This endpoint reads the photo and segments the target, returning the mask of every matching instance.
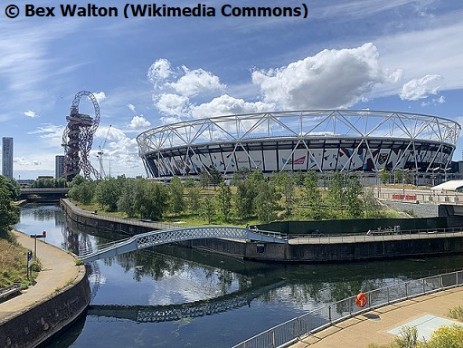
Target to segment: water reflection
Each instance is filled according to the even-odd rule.
[[[93,296],[91,306],[84,320],[79,322],[49,345],[53,347],[127,347],[153,346],[154,342],[161,347],[216,347],[230,346],[325,303],[341,300],[356,293],[403,282],[407,280],[460,269],[463,259],[461,255],[410,260],[328,264],[278,264],[251,262],[172,245],[162,245],[156,247],[94,262],[89,269]],[[29,205],[21,209],[21,222],[15,227],[31,235],[46,230],[48,242],[77,254],[81,247],[92,247],[128,237],[67,223],[59,207],[48,205]]]

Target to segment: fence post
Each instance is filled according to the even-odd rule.
[[[387,292],[387,303],[390,304],[390,297],[389,290],[389,286],[386,288]]]
[[[275,335],[275,330],[272,330],[272,348],[276,348]]]
[[[331,324],[332,321],[331,314],[331,305],[329,305],[328,308],[329,314],[328,312],[329,316],[329,320]]]
[[[408,282],[406,282],[405,285],[405,293],[407,300],[408,298]]]
[[[425,280],[423,277],[422,282],[422,286],[423,292],[422,290],[423,294],[426,294],[425,284]]]

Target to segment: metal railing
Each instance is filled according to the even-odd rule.
[[[11,286],[6,288],[1,288],[0,291],[0,302],[1,302],[17,294],[21,291],[21,284],[19,283],[15,283]]]
[[[267,348],[286,347],[296,342],[300,337],[310,335],[322,330],[336,323],[365,312],[387,305],[404,300],[431,293],[463,285],[463,270],[409,281],[400,284],[379,288],[371,291],[365,292],[368,300],[366,306],[362,308],[356,306],[355,301],[356,296],[352,296],[348,298],[316,308],[303,315],[290,320],[252,337],[234,346],[233,348]]]
[[[289,234],[288,236],[289,244],[324,244],[347,243],[365,242],[398,240],[421,239],[428,239],[448,237],[463,237],[463,227],[456,227],[454,228],[437,228],[427,229],[405,230],[397,230],[391,229],[377,230],[361,233],[315,234]]]

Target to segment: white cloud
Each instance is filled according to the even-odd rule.
[[[204,103],[198,106],[191,106],[191,115],[196,118],[202,118],[226,115],[251,113],[268,111],[274,109],[274,105],[261,102],[247,102],[242,99],[237,99],[227,95],[223,95],[218,97],[207,103]]]
[[[41,165],[41,162],[37,160],[31,160],[24,157],[15,157],[13,161],[15,165],[22,167],[38,166]]]
[[[403,85],[402,90],[400,93],[400,98],[403,100],[407,100],[414,101],[427,98],[430,95],[434,95],[438,93],[439,88],[438,81],[442,79],[442,76],[438,75],[427,75],[420,78],[413,79]]]
[[[133,112],[135,112],[135,106],[132,104],[128,104],[127,107]]]
[[[99,169],[99,164],[96,155],[103,143],[105,138],[107,138],[106,142],[101,150],[103,150],[103,168],[107,175],[111,174],[114,176],[123,174],[130,175],[136,175],[140,173],[142,163],[138,155],[138,145],[135,138],[131,138],[125,134],[122,130],[115,126],[111,126],[111,128],[105,126],[98,128],[95,134],[95,137],[102,139],[100,146],[94,146],[90,156],[95,168]]]
[[[158,59],[151,65],[148,71],[147,75],[149,79],[152,83],[156,85],[158,81],[167,79],[172,73],[170,62],[166,59]]]
[[[157,96],[157,100],[155,101],[155,105],[161,113],[171,116],[175,115],[178,116],[187,115],[189,111],[188,112],[189,104],[189,98],[184,96],[179,95],[170,93],[160,94],[162,95]]]
[[[99,104],[106,99],[106,95],[105,92],[101,91],[102,92],[94,92],[92,93],[96,99]]]
[[[134,116],[131,121],[129,125],[130,128],[135,129],[141,129],[149,127],[152,124],[142,116]]]
[[[381,53],[381,61],[383,65],[393,68],[401,68],[404,72],[403,76],[406,82],[418,77],[433,74],[439,74],[443,78],[439,90],[453,90],[463,88],[463,81],[461,73],[463,70],[463,50],[457,48],[463,47],[463,23],[461,19],[462,12],[460,11],[440,18],[438,22],[434,21],[432,26],[428,28],[407,32],[403,32],[378,38],[375,43]],[[398,94],[401,92],[400,87],[391,91],[384,95]]]
[[[274,103],[280,107],[286,109],[330,108],[350,106],[365,98],[375,85],[384,82],[390,78],[381,68],[379,62],[379,54],[374,44],[368,43],[356,48],[336,50],[324,50],[314,56],[295,62],[281,68],[266,70],[257,70],[253,72],[252,77],[253,82],[260,87],[265,102]]]
[[[39,116],[37,113],[31,110],[27,110],[29,111],[24,112],[24,115],[31,118],[35,118]]]
[[[184,75],[180,77],[177,81],[170,83],[169,86],[172,87],[175,92],[183,96],[192,97],[196,96],[199,94],[205,94],[211,92],[221,91],[225,89],[225,85],[221,84],[218,77],[202,69],[190,70],[183,66]]]
[[[60,148],[62,143],[62,135],[65,127],[51,124],[44,124],[38,127],[35,131],[28,132],[27,134],[36,135],[43,139],[47,139],[47,146],[52,147],[56,147]]]

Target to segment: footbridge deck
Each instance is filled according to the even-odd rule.
[[[85,263],[89,263],[99,259],[103,259],[146,248],[169,243],[196,239],[215,238],[225,238],[264,242],[279,243],[288,243],[287,235],[275,232],[228,226],[201,226],[199,227],[179,228],[166,230],[154,231],[136,235],[127,239],[106,245],[95,251],[81,250],[79,258]]]

